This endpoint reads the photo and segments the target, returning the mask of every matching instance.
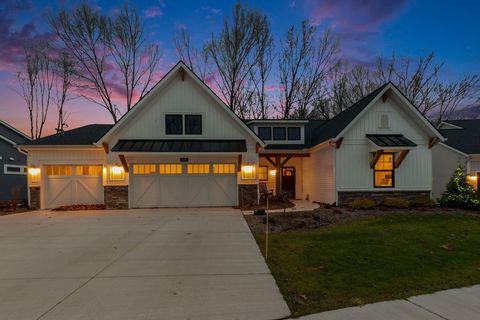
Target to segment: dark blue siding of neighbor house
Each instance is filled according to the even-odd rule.
[[[27,159],[26,155],[21,153],[9,142],[5,141],[2,137],[7,139],[16,143],[22,143],[28,140],[21,135],[0,123],[0,196],[0,200],[14,200],[21,201],[27,198],[27,176],[21,167],[19,170],[19,174],[5,173],[8,166],[27,166]]]

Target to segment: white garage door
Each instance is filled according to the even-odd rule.
[[[52,165],[45,168],[46,173],[45,184],[45,208],[53,208],[66,205],[89,204],[104,204],[104,197],[102,181],[102,165]]]
[[[237,205],[237,177],[234,163],[222,163],[208,164],[204,163],[192,164],[184,164],[172,163],[170,164],[133,164],[130,176],[130,203],[131,207],[143,208],[152,207],[198,207],[221,206],[233,206]]]

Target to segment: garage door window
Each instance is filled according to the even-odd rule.
[[[210,165],[208,164],[188,164],[187,166],[187,170],[188,174],[208,174],[210,171]]]
[[[234,174],[235,172],[235,165],[232,163],[226,164],[213,164],[213,173],[216,174]]]
[[[54,165],[56,166],[47,166],[46,171],[47,175],[50,176],[63,176],[72,175],[72,166],[58,165]]]
[[[160,168],[159,173],[162,174],[181,174],[182,172],[182,165],[180,164],[160,164],[159,167]]]
[[[133,167],[133,173],[136,174],[152,174],[156,173],[156,165],[154,164],[134,164]]]
[[[78,166],[77,164],[76,169],[76,175],[85,176],[101,176],[102,174],[102,166],[96,165],[90,165]]]

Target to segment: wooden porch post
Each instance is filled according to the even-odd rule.
[[[275,158],[276,176],[275,174],[276,182],[276,189],[275,194],[278,195],[282,192],[281,179],[281,173],[282,175],[281,168],[281,163],[280,159],[281,159],[279,155],[276,155]]]

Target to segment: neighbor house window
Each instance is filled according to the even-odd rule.
[[[156,165],[154,164],[134,164],[133,167],[133,173],[136,174],[152,174],[156,173]]]
[[[271,140],[271,127],[259,127],[258,130],[258,137],[263,140]]]
[[[231,163],[229,164],[214,164],[212,165],[214,174],[231,174],[235,173],[235,164]]]
[[[25,175],[27,172],[27,168],[26,166],[16,165],[9,165],[5,164],[4,167],[4,174],[10,174]]]
[[[200,115],[185,115],[185,134],[202,134],[202,116]]]
[[[268,179],[268,166],[259,166],[258,177],[260,181],[267,181]]]
[[[381,188],[387,188],[394,187],[394,153],[383,153],[380,157],[374,168],[374,187]]]
[[[160,170],[159,171],[160,174],[181,174],[182,172],[182,164],[160,164],[159,167]]]
[[[98,165],[77,165],[76,168],[76,175],[89,176],[101,176],[102,174],[102,166]]]
[[[60,165],[50,165],[52,166],[47,166],[46,169],[47,176],[62,176],[71,175],[72,173],[72,166]]]
[[[289,127],[287,128],[288,134],[288,140],[300,140],[301,138],[301,131],[300,127]]]
[[[273,140],[286,140],[286,128],[284,127],[274,127],[273,130]]]
[[[171,115],[165,115],[165,124],[166,134],[183,134],[183,115],[173,114]]]
[[[187,167],[187,173],[190,174],[208,174],[210,171],[210,165],[208,164],[188,164]]]

